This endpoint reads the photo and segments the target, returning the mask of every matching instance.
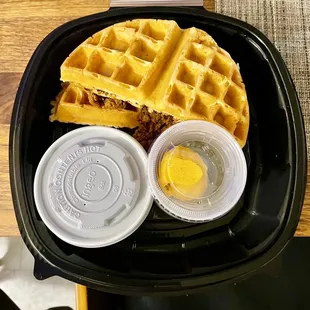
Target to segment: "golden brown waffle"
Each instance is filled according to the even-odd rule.
[[[61,66],[61,80],[76,83],[110,98],[117,98],[128,102],[140,108],[145,105],[151,109],[165,114],[169,114],[180,120],[203,119],[219,124],[228,130],[237,140],[242,147],[246,142],[249,124],[249,110],[245,88],[237,65],[226,51],[218,47],[217,43],[204,31],[194,28],[182,31],[174,21],[154,20],[134,20],[111,26],[93,35],[74,50]]]
[[[66,123],[70,123],[92,125],[101,125],[115,127],[119,127],[134,128],[138,126],[139,109],[132,107],[128,110],[128,109],[109,106],[108,107],[102,106],[97,102],[91,100],[92,94],[80,86],[72,84],[64,85],[64,88],[57,97],[55,102],[53,102],[53,109],[50,117],[50,121],[57,121]]]
[[[114,25],[95,34],[84,42],[74,50],[61,66],[61,81],[78,83],[88,89],[96,89],[106,92],[102,95],[120,99],[141,107],[144,100],[153,90],[164,65],[171,54],[181,33],[181,30],[174,21],[138,20],[134,20]]]
[[[213,38],[203,31],[195,28],[191,28],[184,31],[174,54],[171,58],[162,78],[159,82],[147,105],[152,107],[157,111],[168,113],[181,120],[198,119],[204,119],[222,126],[233,135],[242,147],[245,145],[247,137],[249,125],[249,110],[246,92],[238,66],[226,51],[218,47]]]

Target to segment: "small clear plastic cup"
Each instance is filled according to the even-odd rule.
[[[236,204],[240,198],[245,187],[247,176],[247,165],[242,149],[232,135],[218,125],[205,121],[185,121],[172,126],[159,136],[150,149],[147,169],[149,185],[155,200],[164,211],[181,220],[189,222],[205,222],[214,220],[227,214]]]

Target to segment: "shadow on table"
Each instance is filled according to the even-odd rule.
[[[7,310],[20,310],[20,308],[11,300],[9,296],[7,296],[1,289],[0,292],[0,303],[1,307],[0,309]],[[72,308],[68,307],[57,307],[48,309],[46,310],[72,310]],[[39,310],[43,310],[45,309],[41,309]],[[25,297],[26,299],[26,296]]]
[[[189,310],[260,310],[265,309],[278,310],[309,309],[310,285],[309,287],[310,269],[310,238],[294,238],[281,255],[268,265],[258,274],[249,279],[208,289],[205,294],[176,297],[163,298],[159,297],[130,297],[118,295],[106,294],[91,290],[88,291],[88,296],[89,310],[175,310]]]

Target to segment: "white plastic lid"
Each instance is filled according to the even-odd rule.
[[[46,226],[61,239],[73,245],[90,248],[103,247],[119,242],[134,232],[144,221],[152,205],[153,200],[146,181],[146,174],[147,154],[140,144],[133,138],[120,130],[104,127],[95,127],[89,126],[72,131],[58,139],[46,152],[39,163],[34,180],[34,198],[39,213]]]
[[[240,198],[245,187],[247,176],[247,165],[242,149],[232,135],[218,125],[205,121],[185,121],[171,127],[158,137],[150,150],[147,169],[149,182],[153,196],[163,210],[179,219],[190,222],[204,222],[216,219],[228,213],[236,204]],[[199,182],[191,184],[191,178],[197,178],[194,169],[198,169],[199,176]],[[183,180],[177,184],[172,181],[171,175],[179,177]],[[184,159],[190,159],[182,166],[176,166],[182,164]],[[191,161],[196,162],[195,164],[187,165]]]

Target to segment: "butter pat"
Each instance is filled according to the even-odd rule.
[[[168,165],[168,175],[172,183],[180,185],[185,185],[189,186],[198,183],[201,179],[203,175],[202,169],[194,161],[186,159],[183,159],[172,156]]]
[[[207,167],[199,154],[186,147],[178,146],[173,149],[165,153],[159,167],[159,171],[158,180],[161,187],[167,196],[172,196],[178,199],[185,201],[202,198],[207,188]]]

